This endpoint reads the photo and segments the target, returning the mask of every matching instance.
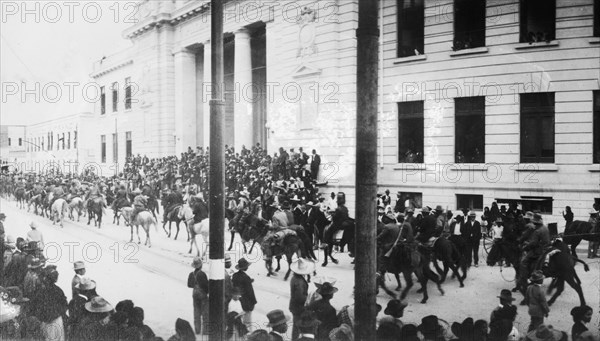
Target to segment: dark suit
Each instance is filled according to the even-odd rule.
[[[239,271],[234,273],[232,277],[232,284],[240,290],[241,294],[240,302],[243,310],[247,312],[252,311],[257,302],[253,288],[252,284],[253,280],[243,271]]]
[[[470,220],[465,223],[461,232],[465,238],[467,242],[467,250],[468,252],[466,256],[467,263],[470,267],[471,263],[478,264],[479,259],[478,256],[480,241],[482,237],[481,230],[481,226],[479,222],[475,220],[471,221]]]
[[[289,309],[293,316],[292,340],[298,339],[299,332],[297,326],[297,322],[300,317],[300,315],[304,309],[304,305],[307,299],[308,293],[308,283],[304,277],[300,275],[294,273],[290,281],[290,287],[291,293],[290,298]]]
[[[316,154],[313,154],[311,160],[310,169],[311,167],[311,174],[313,179],[316,180],[318,176],[320,164],[321,164],[321,160],[320,155]]]
[[[330,331],[338,326],[338,322],[335,308],[331,306],[330,302],[321,299],[310,304],[307,308],[315,313],[317,319],[321,322],[317,329],[317,333],[316,337],[320,340],[327,340],[329,335]]]

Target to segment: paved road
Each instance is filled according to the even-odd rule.
[[[46,219],[17,209],[14,203],[1,199],[0,210],[8,215],[5,223],[7,234],[24,237],[29,229],[28,223],[33,220],[39,223],[47,245],[46,253],[52,263],[56,264],[61,275],[58,284],[69,297],[73,260],[86,260],[88,275],[98,282],[98,293],[114,304],[123,299],[131,299],[146,310],[146,321],[158,335],[166,339],[174,333],[174,323],[178,316],[193,322],[191,291],[186,284],[192,258],[187,252],[189,248],[183,226],[177,241],[168,239],[160,226],[158,231],[151,230],[152,248],[130,244],[130,230],[122,225],[116,226],[106,219],[101,229],[86,225],[87,219],[80,222],[66,222],[64,228],[54,226]],[[514,270],[482,265],[469,271],[464,288],[459,288],[457,281],[449,279],[444,284],[445,296],[441,296],[433,285],[429,285],[430,300],[426,305],[420,304],[421,295],[416,293],[418,285],[414,287],[408,298],[409,305],[405,311],[404,321],[418,324],[423,316],[435,314],[450,323],[470,317],[487,319],[498,302],[497,296],[501,289],[514,287]],[[252,254],[245,256],[252,264],[248,272],[255,280],[254,285],[258,301],[253,318],[259,326],[264,326],[267,311],[280,308],[286,312],[289,300],[289,282],[283,282],[283,276],[288,266],[283,261],[281,273],[275,277],[267,277],[260,250],[255,249]],[[340,265],[330,264],[327,268],[317,267],[318,275],[329,276],[337,279],[336,286],[340,289],[331,302],[338,309],[353,301],[354,272],[347,254],[339,254]],[[570,331],[572,323],[569,312],[572,307],[578,304],[577,294],[568,286],[551,309],[549,323],[562,330]],[[592,270],[586,274],[579,265],[578,272],[584,284],[585,297],[598,317],[599,291],[599,263],[595,260],[588,263]],[[526,330],[529,319],[526,307],[519,307],[517,322],[522,332]],[[243,254],[241,244],[236,244],[231,253],[234,264]],[[390,297],[381,290],[377,300],[384,308]],[[395,288],[395,280],[389,276],[389,283],[391,288]],[[593,318],[592,323],[596,326],[598,318]],[[230,239],[227,233],[226,242]]]

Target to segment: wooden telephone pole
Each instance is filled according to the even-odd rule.
[[[376,210],[377,178],[377,125],[379,29],[378,22],[379,0],[359,0],[358,27],[356,31],[357,41],[357,87],[356,180],[356,208],[355,289],[355,325],[354,332],[357,340],[372,340],[376,334],[376,264],[376,225],[377,221]]]

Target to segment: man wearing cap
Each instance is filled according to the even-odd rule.
[[[475,212],[472,211],[468,213],[468,220],[464,223],[463,228],[464,228],[463,237],[466,243],[466,260],[469,267],[473,262],[475,267],[478,267],[478,263],[479,259],[478,255],[480,243],[482,236],[480,223],[475,219],[476,215]]]
[[[534,213],[532,221],[534,228],[529,237],[523,245],[523,250],[525,253],[520,265],[520,272],[522,276],[529,276],[530,268],[536,262],[543,253],[545,248],[550,244],[549,230],[543,223],[542,216],[538,213]],[[528,277],[522,277],[523,279]]]
[[[297,323],[301,313],[304,311],[304,307],[308,296],[308,282],[306,278],[307,275],[314,271],[315,265],[313,261],[302,258],[298,258],[298,260],[291,265],[290,268],[293,273],[293,275],[290,281],[290,295],[289,310],[293,317],[292,340],[297,340],[299,333]]]
[[[269,333],[270,341],[282,341],[287,340],[286,334],[288,327],[287,323],[289,322],[290,318],[284,314],[283,310],[278,309],[270,311],[267,316],[269,322],[266,327],[269,327],[273,330]]]
[[[78,261],[74,262],[74,270],[75,274],[72,280],[71,284],[72,290],[72,294],[73,298],[77,296],[78,292],[77,286],[81,281],[86,272],[85,263],[82,261]]]

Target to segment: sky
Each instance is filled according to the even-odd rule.
[[[18,1],[0,0],[0,32],[1,36],[0,51],[0,78],[2,86],[2,97],[0,105],[0,124],[5,125],[25,125],[88,111],[92,111],[96,87],[92,84],[93,80],[89,77],[94,62],[131,46],[130,41],[121,37],[123,30],[134,24],[136,9],[134,5],[136,1],[107,0],[99,1]],[[83,95],[85,89],[89,90],[87,97]]]

